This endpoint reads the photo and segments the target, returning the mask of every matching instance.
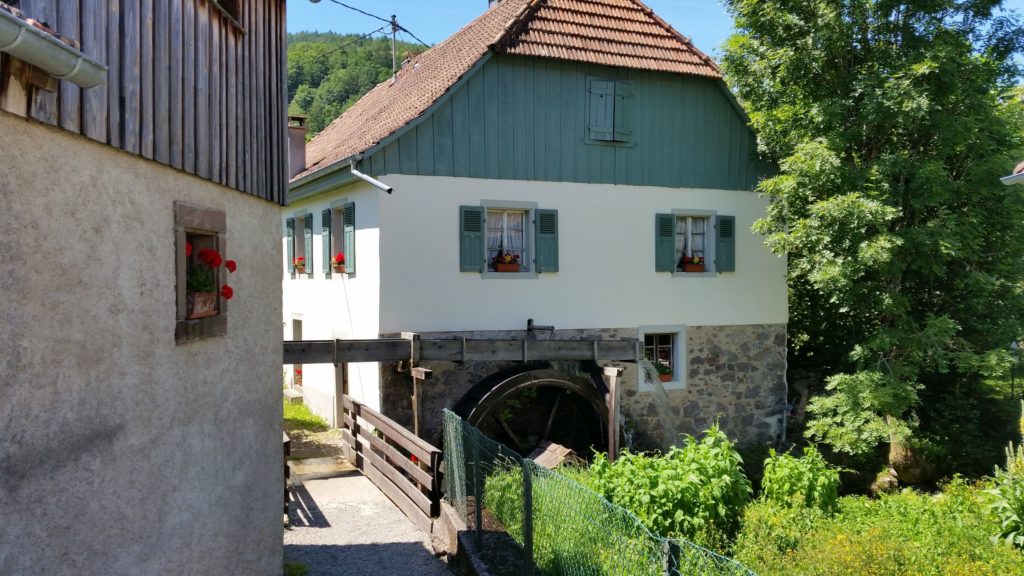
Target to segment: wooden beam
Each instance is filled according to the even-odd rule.
[[[441,340],[419,340],[412,342],[413,361],[514,361],[537,360],[576,360],[635,361],[637,352],[636,340],[548,340],[540,341],[516,339],[498,340],[479,340],[445,339]],[[359,362],[386,362],[410,359],[410,341],[402,339],[363,340],[284,341],[284,364],[305,364]],[[524,342],[529,342],[524,350]]]

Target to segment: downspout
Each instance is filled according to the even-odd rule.
[[[92,88],[102,83],[106,75],[107,67],[49,34],[8,12],[0,8],[0,51],[41,69],[58,79],[69,81],[83,88]]]
[[[361,160],[361,158],[354,157],[350,162],[350,173],[355,176],[363,180],[373,186],[389,194],[393,193],[393,187],[390,186],[372,177],[361,172],[354,167],[357,160]]]

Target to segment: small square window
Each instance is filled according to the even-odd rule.
[[[644,354],[646,359],[656,366],[660,374],[666,374],[670,376],[674,373],[675,359],[675,339],[676,335],[671,333],[650,333],[644,335]]]
[[[174,208],[175,220],[176,316],[175,340],[178,344],[226,334],[227,298],[222,296],[223,278],[222,270],[226,241],[226,217],[223,211],[203,208],[176,201]]]

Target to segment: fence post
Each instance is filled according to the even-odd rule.
[[[482,505],[480,475],[480,464],[479,460],[480,456],[479,443],[478,439],[474,438],[469,434],[464,434],[465,439],[470,440],[472,465],[472,479],[474,500],[475,530],[475,542],[478,552],[482,550]]]
[[[521,466],[523,481],[523,541],[525,568],[531,575],[533,572],[534,559],[533,540],[533,520],[532,477],[528,458],[521,461]]]
[[[680,560],[680,546],[674,539],[665,539],[662,544],[664,557],[663,562],[663,574],[666,576],[680,576],[679,568]]]

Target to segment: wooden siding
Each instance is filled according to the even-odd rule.
[[[60,33],[80,40],[83,52],[109,66],[106,83],[86,91],[62,80],[56,93],[35,90],[30,103],[29,117],[273,202],[284,204],[287,185],[285,26],[284,0],[249,0],[239,3],[238,27],[209,0],[21,0],[20,7],[27,16],[48,22]]]
[[[608,67],[550,59],[496,55],[459,85],[421,120],[381,147],[364,161],[364,167],[375,175],[393,173],[442,176],[744,190],[752,190],[763,170],[756,156],[756,138],[717,81],[698,77]],[[587,77],[627,79],[633,83],[631,140],[628,144],[587,142]]]

